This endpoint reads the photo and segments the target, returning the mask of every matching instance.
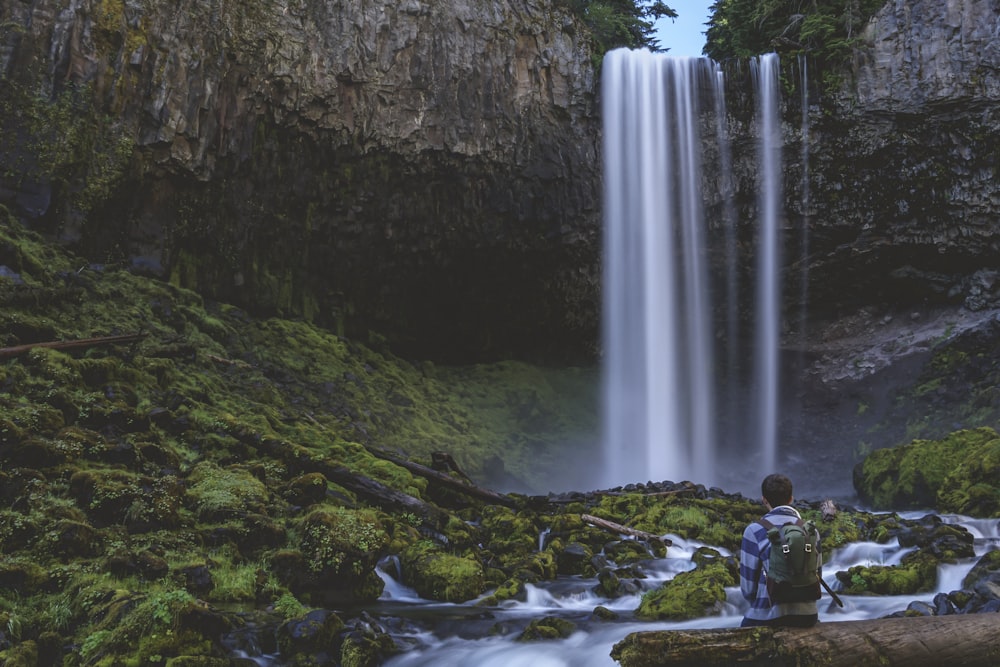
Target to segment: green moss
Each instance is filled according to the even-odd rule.
[[[998,491],[995,483],[1000,453],[1000,437],[992,428],[984,428],[957,431],[940,440],[916,440],[905,446],[874,451],[855,471],[854,484],[861,498],[876,508],[888,508],[903,509],[932,507],[939,504],[948,511],[988,515],[997,508]]]
[[[720,613],[722,605],[726,598],[725,587],[737,585],[730,568],[720,561],[699,566],[692,570],[680,573],[657,589],[644,595],[635,613],[638,618],[653,620],[686,620]]]
[[[914,552],[903,559],[899,565],[891,566],[857,566],[850,568],[845,572],[837,572],[837,578],[843,585],[843,593],[848,594],[907,595],[935,590],[938,564],[934,558],[919,552]]]
[[[264,484],[246,469],[238,468],[230,468],[224,469],[213,463],[203,461],[193,468],[188,477],[190,485],[188,496],[198,516],[203,519],[216,518],[224,518],[250,511],[262,511],[269,498],[268,491]]]
[[[548,616],[541,619],[533,619],[526,628],[518,637],[518,641],[527,641],[561,639],[567,638],[575,632],[576,628],[576,624],[566,619],[554,616]]]
[[[449,602],[462,602],[473,599],[485,591],[485,577],[482,564],[473,558],[450,554],[441,550],[430,542],[423,541],[408,548],[400,555],[404,582],[413,587],[422,597]]]
[[[372,569],[379,558],[384,554],[389,538],[376,512],[369,510],[353,510],[340,507],[319,506],[309,512],[295,527],[300,536],[299,545],[311,570],[326,576],[359,576]]]

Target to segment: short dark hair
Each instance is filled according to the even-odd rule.
[[[793,488],[791,480],[785,475],[775,473],[771,474],[764,478],[761,485],[761,489],[763,497],[771,507],[787,504],[791,502],[793,495]]]

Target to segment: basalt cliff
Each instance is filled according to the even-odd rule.
[[[301,315],[353,336],[374,331],[406,355],[470,361],[508,355],[551,361],[592,359],[599,346],[601,175],[599,78],[585,28],[553,1],[525,0],[375,3],[147,2],[116,0],[4,0],[0,5],[0,67],[8,100],[4,123],[0,201],[32,226],[54,233],[98,259],[121,261],[260,312]],[[997,156],[1000,152],[1000,11],[992,0],[889,2],[869,23],[848,65],[836,71],[809,69],[809,61],[783,60],[786,331],[794,339],[793,313],[807,310],[813,350],[830,361],[820,373],[839,377],[877,368],[879,353],[862,362],[881,336],[900,341],[899,325],[925,324],[939,308],[984,314],[997,305],[996,264],[1000,210]],[[753,244],[753,123],[736,117],[735,163],[744,242]],[[63,126],[33,151],[30,111],[41,96]],[[706,181],[707,210],[719,214],[722,198],[716,183]],[[859,344],[823,351],[826,340],[856,336]],[[734,88],[740,85],[739,64],[728,64]]]
[[[595,325],[600,131],[595,106],[595,76],[587,33],[572,17],[549,0],[357,2],[147,2],[115,0],[5,0],[0,7],[0,66],[5,86],[26,99],[6,122],[0,201],[36,226],[53,231],[98,259],[125,261],[217,298],[244,304],[259,313],[300,315],[354,336],[376,331],[401,350],[427,357],[465,359],[561,350],[580,357],[593,345]],[[69,176],[37,162],[23,119],[39,95],[67,108],[61,119],[88,147],[99,144],[112,158]],[[106,195],[82,216],[79,201],[97,183]]]

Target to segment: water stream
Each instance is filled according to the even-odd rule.
[[[727,589],[727,601],[720,614],[682,622],[652,622],[636,620],[633,614],[643,593],[694,567],[690,557],[703,544],[668,535],[673,541],[664,558],[644,561],[640,566],[645,578],[641,580],[642,592],[610,600],[595,593],[596,579],[565,577],[528,588],[525,601],[509,601],[499,606],[483,607],[472,601],[462,604],[448,604],[423,599],[389,573],[393,568],[390,563],[379,573],[386,585],[380,601],[366,610],[391,633],[403,652],[384,663],[389,666],[482,667],[613,667],[618,664],[609,656],[613,646],[631,632],[652,630],[738,627],[746,606],[736,587]],[[944,521],[962,525],[974,535],[976,557],[939,568],[937,590],[914,596],[863,596],[841,595],[845,606],[839,609],[825,593],[819,605],[821,623],[875,618],[903,610],[916,601],[930,604],[936,594],[961,589],[961,581],[981,555],[1000,546],[998,519],[972,519],[960,516],[943,516]],[[908,551],[893,541],[884,545],[872,542],[855,543],[825,555],[824,578],[836,591],[838,584],[834,574],[856,565],[895,565]],[[574,622],[578,629],[566,639],[520,642],[515,640],[531,620],[554,615]],[[276,667],[283,665],[278,655],[249,656],[262,666]],[[616,620],[597,620],[593,610],[601,605],[617,614]],[[916,520],[923,513],[909,513],[900,516]]]

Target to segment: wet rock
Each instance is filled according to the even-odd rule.
[[[1000,599],[1000,550],[992,550],[983,555],[963,580],[963,588],[973,591],[976,595],[985,600]]]
[[[277,646],[283,658],[292,662],[310,660],[312,664],[335,664],[336,658],[339,657],[340,641],[339,633],[345,628],[344,623],[336,613],[322,609],[316,609],[308,612],[301,616],[287,621],[278,627],[276,634]]]
[[[327,480],[321,473],[314,472],[301,475],[288,482],[283,493],[284,498],[291,504],[301,506],[308,506],[322,501],[326,498]]]
[[[532,620],[527,627],[518,637],[518,641],[529,641],[538,640],[557,639],[569,637],[576,629],[576,624],[566,619],[554,616],[548,616],[541,619]]]

